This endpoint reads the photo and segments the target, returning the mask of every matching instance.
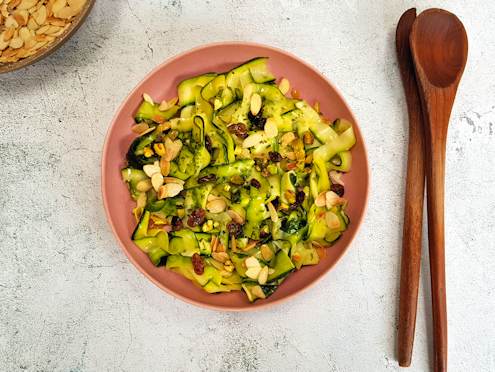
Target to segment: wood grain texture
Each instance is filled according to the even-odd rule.
[[[412,53],[414,60],[426,122],[425,128],[427,157],[426,166],[427,178],[428,226],[431,280],[434,344],[434,371],[447,371],[447,324],[445,264],[444,208],[445,156],[447,133],[450,116],[459,83],[466,63],[468,45],[466,32],[460,20],[454,14],[438,9],[430,9],[420,14],[413,25],[410,40]]]
[[[421,257],[422,226],[424,197],[425,164],[424,145],[424,128],[420,98],[409,43],[409,37],[412,26],[416,18],[416,9],[412,8],[406,11],[400,18],[396,32],[396,48],[400,71],[405,93],[408,111],[409,127],[408,159],[404,211],[403,244],[402,248],[399,311],[398,336],[398,361],[400,366],[406,367],[410,366],[413,349],[416,319]]]

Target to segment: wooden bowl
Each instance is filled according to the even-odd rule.
[[[181,54],[161,64],[146,76],[129,95],[118,110],[109,128],[103,150],[102,163],[102,189],[104,205],[109,223],[123,250],[133,264],[146,276],[159,287],[171,294],[188,302],[204,307],[222,310],[239,311],[253,310],[286,300],[308,287],[330,270],[349,246],[355,236],[362,221],[367,204],[369,175],[367,157],[363,138],[354,116],[341,95],[329,81],[312,67],[296,57],[281,50],[267,46],[257,44],[240,42],[225,42],[206,45]],[[351,172],[345,175],[346,197],[349,201],[347,211],[351,222],[347,230],[334,246],[326,250],[326,257],[322,258],[318,265],[304,267],[300,270],[291,274],[269,298],[253,303],[249,303],[244,293],[238,292],[215,294],[209,294],[196,286],[189,280],[164,268],[156,268],[148,258],[131,240],[131,235],[136,224],[131,212],[134,204],[131,200],[127,187],[122,180],[120,171],[125,165],[125,156],[129,146],[135,136],[130,130],[135,112],[141,102],[143,93],[148,93],[158,102],[164,99],[169,99],[177,95],[176,85],[185,78],[212,71],[226,71],[250,59],[259,56],[269,57],[269,68],[279,78],[285,76],[308,102],[319,101],[321,110],[328,119],[345,118],[353,122],[357,143],[352,150],[353,163]]]
[[[52,42],[39,49],[36,53],[26,58],[23,58],[15,62],[0,63],[0,74],[13,71],[30,65],[40,60],[54,52],[74,34],[84,22],[93,6],[96,0],[87,0],[79,14],[72,18],[72,23],[67,29]]]

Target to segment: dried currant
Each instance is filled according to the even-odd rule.
[[[282,155],[281,157],[280,153],[274,151],[270,151],[268,155],[269,155],[270,160],[273,162],[280,162],[282,159]]]
[[[209,174],[198,178],[198,183],[204,183],[212,181],[216,181],[216,175],[214,174]]]
[[[232,124],[227,127],[227,128],[229,131],[231,133],[237,136],[242,139],[244,139],[247,137],[248,137],[246,125],[242,123],[238,123],[236,124]]]
[[[230,235],[236,237],[236,238],[241,236],[243,231],[242,227],[243,226],[235,222],[231,222],[227,224],[227,229]]]
[[[260,110],[257,115],[252,115],[252,113],[250,111],[248,114],[248,118],[253,126],[261,130],[264,130],[264,127],[267,119],[262,116],[262,110]]]
[[[280,203],[279,197],[278,196],[270,202],[272,203],[272,204],[275,209],[277,209]]]
[[[194,227],[200,225],[202,225],[205,221],[206,213],[204,209],[200,208],[193,211],[192,212],[189,217],[187,223],[190,227]]]
[[[182,219],[181,219],[177,216],[173,216],[171,222],[172,227],[172,231],[178,231],[182,229],[183,227],[183,223]]]
[[[330,190],[334,192],[340,197],[342,197],[343,196],[345,191],[344,186],[343,186],[339,184],[332,184]]]
[[[259,181],[253,178],[253,179],[250,180],[250,182],[251,186],[252,186],[258,189],[262,186],[261,185]]]
[[[194,253],[192,257],[192,263],[194,271],[197,275],[202,275],[204,272],[204,264],[203,260],[199,254],[195,253]]]

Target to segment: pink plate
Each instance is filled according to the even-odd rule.
[[[145,77],[130,94],[118,110],[109,128],[103,150],[102,165],[102,189],[104,205],[109,223],[123,250],[136,267],[160,288],[190,303],[201,306],[219,310],[242,311],[257,309],[283,301],[308,287],[330,270],[343,254],[355,236],[360,225],[367,205],[369,174],[367,158],[364,142],[355,118],[339,92],[327,79],[312,67],[293,55],[278,49],[263,45],[241,42],[225,42],[202,46],[181,54],[161,64]],[[326,255],[318,265],[305,267],[289,276],[272,296],[267,299],[250,304],[244,294],[240,292],[217,294],[208,294],[188,280],[177,274],[162,268],[156,268],[139,248],[133,244],[130,237],[135,226],[135,222],[131,212],[133,206],[127,187],[121,179],[120,169],[125,166],[125,155],[134,136],[130,129],[133,122],[133,116],[141,101],[143,93],[147,93],[157,101],[171,98],[177,95],[176,88],[178,83],[185,78],[212,71],[219,72],[228,70],[248,60],[260,56],[269,57],[269,67],[278,78],[286,77],[294,88],[309,102],[320,101],[320,109],[328,119],[345,118],[353,122],[358,142],[352,150],[353,160],[352,171],[345,176],[346,196],[349,201],[347,212],[351,221],[348,229],[333,247],[326,250]]]

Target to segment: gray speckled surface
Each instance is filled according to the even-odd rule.
[[[395,58],[394,41],[395,24],[403,11],[414,5],[423,10],[431,1],[318,1],[286,0],[274,2],[230,1],[100,0],[82,29],[53,56],[29,68],[0,77],[0,370],[56,371],[218,371],[293,370],[304,371],[399,371],[394,355],[407,127],[403,94]],[[250,314],[218,313],[193,307],[165,294],[146,279],[126,259],[109,230],[102,207],[99,175],[102,144],[109,122],[121,101],[147,71],[168,57],[202,43],[222,40],[248,40],[272,44],[294,53],[316,66],[339,87],[357,116],[367,142],[372,172],[372,188],[368,214],[357,238],[339,265],[314,287],[281,306]],[[495,42],[494,3],[456,0],[433,3],[458,13],[469,33],[470,48],[468,64],[453,112],[447,153],[446,222],[448,297],[451,371],[495,371],[495,329],[492,322],[495,309],[495,123]],[[412,371],[427,371],[431,360],[428,270],[425,264],[419,306],[417,333]]]

